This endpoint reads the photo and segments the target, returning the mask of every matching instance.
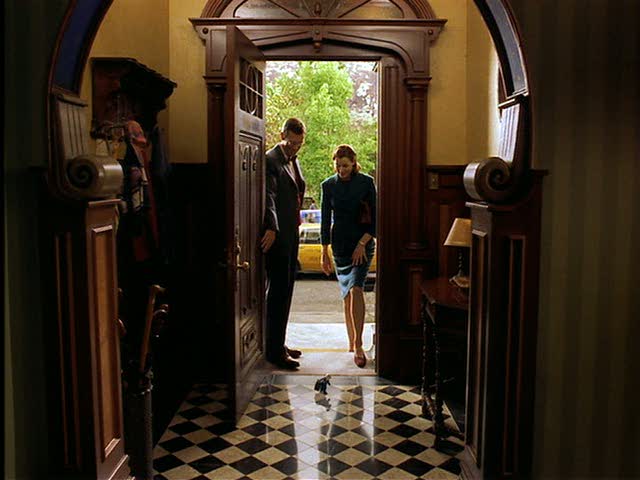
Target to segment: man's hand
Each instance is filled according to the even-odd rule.
[[[273,244],[276,238],[276,231],[267,229],[264,235],[261,240],[261,243],[260,243],[263,253],[267,253]]]

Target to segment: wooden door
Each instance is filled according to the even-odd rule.
[[[226,30],[226,80],[224,134],[226,173],[227,222],[225,226],[228,278],[229,289],[227,315],[227,331],[232,334],[233,338],[228,360],[231,364],[230,371],[231,408],[236,419],[242,414],[261,379],[261,375],[253,375],[255,369],[264,361],[263,332],[264,280],[262,256],[258,248],[258,243],[263,214],[264,196],[265,109],[264,88],[264,74],[265,62],[261,52],[237,28],[229,26]]]

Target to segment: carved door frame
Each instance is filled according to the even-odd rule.
[[[191,20],[206,48],[205,79],[217,75],[224,67],[224,52],[215,51],[213,39],[222,26],[235,25],[261,49],[267,60],[376,60],[380,67],[380,127],[378,172],[379,203],[378,283],[377,320],[377,340],[378,374],[393,378],[401,378],[403,356],[397,353],[418,346],[419,311],[412,305],[418,305],[419,286],[428,263],[433,259],[433,252],[426,243],[424,202],[425,204],[424,168],[427,163],[427,103],[429,80],[429,51],[446,20],[437,19],[409,20],[400,22],[386,20],[298,19],[294,22],[276,19],[200,18]],[[212,111],[216,97],[210,95],[208,112]],[[210,148],[209,161],[214,161],[214,153]],[[406,208],[408,199],[412,199],[412,208]]]

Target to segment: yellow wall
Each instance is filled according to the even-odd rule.
[[[166,129],[170,160],[175,163],[197,163],[206,161],[206,107],[207,95],[204,79],[204,46],[187,19],[199,16],[206,0],[115,0],[99,31],[90,56],[130,56],[163,74],[178,84],[168,102],[168,108],[159,115],[160,126]],[[495,153],[497,130],[496,102],[497,60],[488,32],[472,0],[430,0],[438,17],[448,19],[447,24],[432,50],[431,65],[432,80],[429,92],[428,108],[429,128],[427,133],[428,145],[428,163],[433,164],[463,164]],[[86,69],[81,96],[87,101],[91,100],[90,70]],[[144,19],[145,28],[140,28],[140,19]]]
[[[171,78],[169,68],[169,28],[168,24],[169,0],[114,0],[105,17],[99,29],[89,55],[89,59],[93,57],[131,57],[166,77]],[[92,99],[91,68],[89,60],[86,66],[82,82],[81,97],[90,104]],[[158,115],[158,120],[160,127],[166,130],[168,126],[168,108]],[[172,96],[167,102],[171,104]]]
[[[467,134],[466,115],[467,106],[466,81],[467,12],[470,2],[466,0],[434,0],[430,3],[437,17],[447,19],[447,23],[431,50],[430,71],[432,78],[429,88],[428,105],[428,164],[461,164],[468,163],[466,142],[459,139],[466,139]]]
[[[428,134],[428,164],[465,164],[472,160],[482,158],[495,153],[497,129],[496,89],[497,75],[496,71],[497,57],[485,25],[477,9],[471,0],[429,0],[437,17],[447,19],[444,29],[431,50],[431,81],[429,89],[428,108],[429,129]]]
[[[171,78],[179,84],[171,97],[169,131],[171,162],[197,163],[206,161],[207,103],[207,92],[203,76],[205,72],[205,47],[187,18],[199,17],[205,2],[204,0],[171,0],[169,10],[169,53]]]
[[[498,153],[498,138],[499,116],[497,105],[498,101],[498,58],[485,23],[475,5],[470,5],[467,18],[467,60],[466,64],[467,100],[467,161],[479,160]]]

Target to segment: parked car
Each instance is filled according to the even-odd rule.
[[[321,209],[304,209],[300,211],[300,217],[302,224],[306,223],[321,224]]]
[[[298,257],[298,271],[301,273],[322,273],[321,263],[320,259],[322,250],[320,228],[320,223],[304,223],[299,226],[300,236],[300,245]],[[376,272],[376,255],[374,254],[370,270],[370,274]],[[330,255],[331,253],[331,247],[329,246]]]

